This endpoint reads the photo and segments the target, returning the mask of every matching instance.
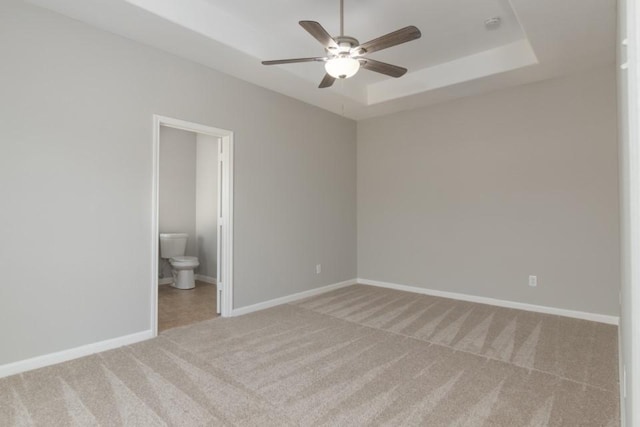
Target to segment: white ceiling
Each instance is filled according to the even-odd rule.
[[[248,81],[354,119],[367,118],[497,89],[562,75],[615,62],[616,0],[345,0],[345,33],[363,42],[408,25],[415,25],[422,31],[421,39],[371,54],[371,58],[406,67],[410,71],[398,80],[362,69],[354,78],[336,82],[331,89],[317,89],[325,71],[321,63],[291,64],[267,67],[260,64],[261,60],[316,56],[324,55],[322,46],[298,25],[299,20],[317,20],[333,35],[339,34],[339,0],[28,0],[34,3],[115,33],[170,52]],[[496,16],[502,18],[502,25],[496,30],[486,30],[484,20]]]

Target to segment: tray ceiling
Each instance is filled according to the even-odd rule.
[[[345,0],[345,33],[363,42],[408,25],[415,25],[422,31],[421,39],[372,54],[371,58],[409,68],[409,73],[396,79],[363,70],[350,79],[339,81],[330,89],[317,89],[325,70],[320,62],[264,67],[260,60],[324,55],[322,47],[297,24],[301,20],[317,20],[332,34],[339,34],[339,0],[233,0],[109,0],[29,0],[34,3],[106,30],[167,51],[245,80],[354,119],[361,119],[427,105],[469,95],[558,76],[589,68],[614,63],[616,0],[420,0]],[[485,29],[485,19],[501,17],[501,25],[496,29]]]

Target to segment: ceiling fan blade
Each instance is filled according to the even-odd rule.
[[[318,22],[312,21],[299,21],[299,24],[323,45],[323,47],[328,48],[336,49],[339,47],[335,41],[323,27]]]
[[[276,60],[262,61],[262,65],[269,65],[286,64],[290,63],[313,62],[323,62],[328,59],[324,57],[310,57],[308,58],[298,58],[290,59]]]
[[[408,26],[401,29],[377,38],[369,41],[355,48],[356,51],[360,50],[361,55],[366,54],[384,49],[420,38],[421,34],[420,30],[414,26]]]
[[[397,78],[403,76],[408,70],[405,68],[382,62],[374,60],[368,58],[360,59],[361,67],[368,70],[380,73],[393,77]]]
[[[319,86],[319,88],[326,88],[332,86],[336,79],[330,75],[329,74],[325,74],[325,75],[321,82]]]

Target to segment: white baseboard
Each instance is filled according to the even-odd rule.
[[[238,316],[262,310],[287,303],[317,295],[352,285],[357,284],[357,279],[351,279],[346,281],[341,282],[302,292],[274,299],[260,303],[235,309],[232,312],[232,316]]]
[[[23,372],[52,365],[100,352],[132,344],[152,338],[153,334],[151,330],[148,330],[132,334],[102,341],[65,350],[7,364],[0,366],[0,378],[5,377]]]
[[[208,276],[196,274],[194,276],[195,280],[198,280],[207,283],[212,284],[216,284],[217,282],[216,278],[215,278]],[[157,281],[159,286],[172,284],[173,282],[173,278],[161,278]]]
[[[212,284],[216,284],[217,282],[216,278],[204,275],[196,274],[195,277],[195,279],[206,283]]]
[[[577,311],[552,307],[535,305],[491,298],[451,292],[435,290],[380,281],[359,278],[357,281],[360,284],[386,288],[416,293],[471,302],[535,312],[555,315],[586,320],[615,325],[619,325],[619,317],[615,316]]]

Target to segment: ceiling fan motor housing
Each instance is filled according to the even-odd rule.
[[[346,36],[341,36],[333,38],[338,46],[338,48],[331,46],[327,47],[326,49],[328,53],[337,56],[349,55],[352,53],[351,50],[360,44],[358,40],[352,37]]]

